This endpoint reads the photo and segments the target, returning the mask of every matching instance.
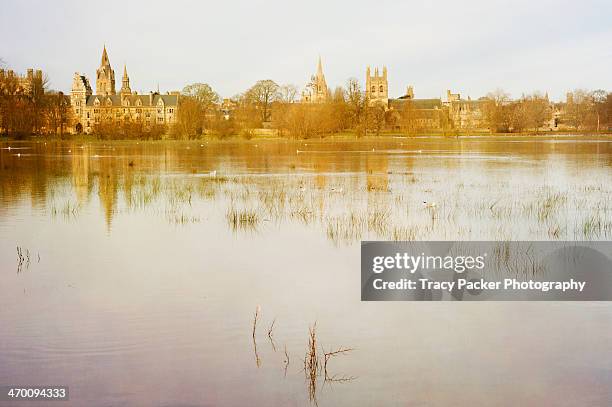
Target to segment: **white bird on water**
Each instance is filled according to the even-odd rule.
[[[212,171],[208,174],[212,177],[216,177],[217,172],[215,169],[214,171]]]
[[[423,201],[425,208],[430,208],[432,209],[437,207],[437,204],[435,202],[431,202]]]

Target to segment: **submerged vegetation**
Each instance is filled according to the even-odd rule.
[[[449,156],[456,141],[441,141],[432,148],[449,151],[442,154],[421,150],[432,142],[410,142],[400,139],[381,144],[365,140],[356,142],[340,141],[332,145],[319,142],[250,142],[247,147],[237,143],[185,143],[173,146],[114,143],[95,145],[83,143],[33,143],[0,150],[3,196],[12,199],[36,198],[36,204],[56,221],[74,220],[91,213],[93,203],[98,202],[109,226],[115,217],[125,214],[139,214],[180,227],[220,227],[235,235],[256,233],[262,236],[292,230],[314,231],[338,246],[352,245],[362,240],[598,240],[612,238],[612,188],[602,176],[577,177],[573,174],[561,174],[559,180],[533,177],[535,161],[531,161],[528,168],[494,155],[486,155],[486,141],[461,141],[474,152]],[[580,148],[607,152],[608,140],[579,143]],[[557,145],[553,139],[539,144],[538,149],[576,149],[564,140]],[[43,165],[59,165],[43,172],[50,180],[36,181]],[[462,172],[453,176],[452,167],[461,160]],[[588,167],[594,176],[604,169]],[[68,168],[68,176],[55,176]],[[48,161],[50,155],[62,160]],[[520,149],[529,144],[515,143]],[[242,160],[237,166],[233,160]]]
[[[139,175],[123,183],[124,207],[117,207],[113,211],[161,211],[170,224],[185,225],[223,219],[233,233],[264,232],[293,223],[320,230],[336,245],[352,244],[361,240],[376,239],[397,241],[446,239],[451,240],[489,239],[493,240],[542,239],[548,240],[607,239],[612,237],[612,219],[611,190],[594,180],[587,186],[550,187],[531,189],[525,185],[520,195],[514,192],[513,187],[501,185],[492,199],[489,183],[465,185],[447,180],[443,182],[436,174],[419,174],[419,182],[405,183],[402,174],[360,175],[354,180],[340,176],[332,183],[320,183],[320,179],[311,174],[272,176],[206,176],[166,177]],[[72,218],[78,216],[80,205],[70,200],[49,206],[51,215]],[[369,177],[384,177],[387,188],[371,189]],[[579,193],[590,187],[590,194]]]

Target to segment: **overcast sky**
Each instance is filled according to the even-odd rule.
[[[301,89],[315,69],[318,56],[322,57],[328,86],[343,85],[350,76],[364,82],[366,66],[387,66],[391,98],[401,96],[408,85],[413,85],[416,97],[440,97],[449,89],[476,98],[501,87],[515,97],[538,90],[560,100],[567,90],[579,88],[612,90],[612,0],[518,0],[357,1],[224,0],[210,1],[30,1],[2,0],[0,8],[0,56],[6,66],[21,72],[32,66],[47,71],[53,89],[69,91],[73,72],[78,71],[87,75],[95,87],[95,73],[105,43],[120,87],[123,64],[127,64],[133,90],[176,90],[192,82],[207,82],[224,97],[234,96],[260,79],[274,79],[278,84],[293,83]]]

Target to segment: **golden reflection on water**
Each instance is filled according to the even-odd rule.
[[[116,214],[126,211],[154,209],[163,213],[169,222],[180,224],[201,222],[210,208],[204,203],[216,200],[226,208],[215,216],[226,218],[227,226],[235,232],[256,232],[263,224],[296,221],[308,226],[315,225],[333,242],[351,244],[365,238],[391,240],[462,239],[605,239],[612,236],[610,193],[611,140],[606,138],[571,139],[567,138],[489,138],[390,139],[352,141],[281,141],[150,143],[127,142],[107,143],[49,142],[27,143],[4,143],[0,152],[1,213],[6,214],[29,198],[31,207],[56,215],[76,218],[80,210],[97,199],[109,232]]]

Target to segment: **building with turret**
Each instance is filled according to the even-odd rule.
[[[170,125],[175,123],[178,106],[179,92],[166,93],[162,95],[158,92],[151,92],[142,95],[131,90],[127,67],[124,65],[121,89],[117,95],[115,88],[115,74],[110,63],[106,48],[104,47],[100,66],[96,72],[96,93],[93,92],[88,78],[78,72],[74,74],[70,97],[75,119],[74,132],[92,133],[97,125],[112,123],[120,125],[126,123],[141,123],[146,130],[158,125]]]
[[[307,103],[323,103],[329,101],[330,94],[325,78],[323,71],[322,65],[321,58],[319,57],[316,74],[311,77],[311,80],[302,94],[302,102]]]
[[[371,106],[372,105],[381,105],[387,108],[389,99],[388,94],[388,89],[387,68],[383,67],[382,75],[379,75],[379,71],[376,67],[372,76],[369,65],[366,70],[366,96]]]

